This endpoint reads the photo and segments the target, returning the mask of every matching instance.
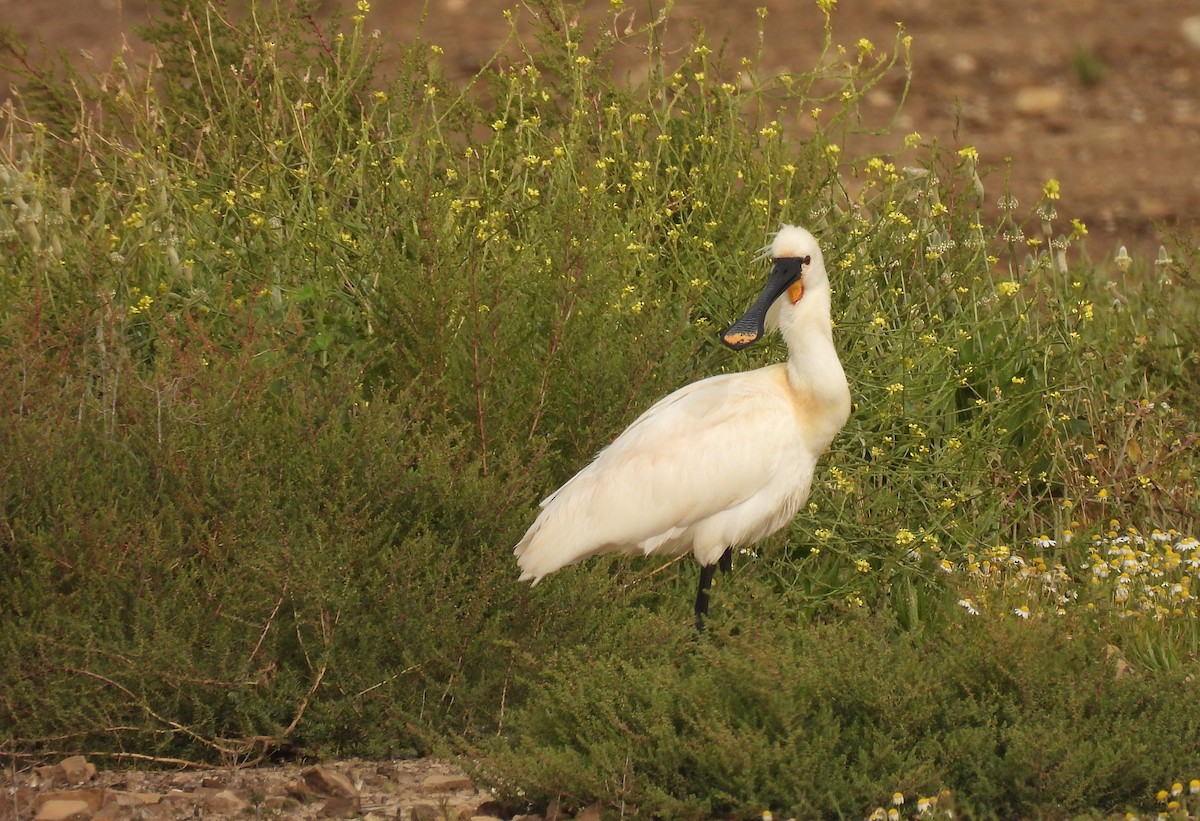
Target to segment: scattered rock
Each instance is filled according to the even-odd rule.
[[[1196,49],[1200,49],[1200,16],[1192,16],[1184,19],[1181,23],[1181,33],[1185,42]]]
[[[41,804],[34,816],[34,821],[86,821],[92,816],[93,812],[87,801],[67,799],[51,799]]]
[[[106,790],[61,790],[41,794],[33,802],[36,809],[51,801],[83,801],[91,812],[97,811],[106,801]]]
[[[895,96],[885,89],[875,88],[868,92],[865,99],[868,104],[876,108],[885,109],[893,109],[897,107],[897,102]]]
[[[474,789],[474,784],[469,778],[463,775],[430,775],[421,782],[421,791],[425,793],[440,793]]]
[[[289,764],[272,767],[195,770],[189,771],[117,770],[96,772],[68,764],[74,778],[88,777],[87,783],[73,789],[65,785],[66,773],[57,764],[36,773],[31,767],[5,776],[4,791],[0,798],[0,821],[175,821],[197,818],[236,819],[258,814],[301,821],[350,818],[363,818],[372,821],[469,821],[477,817],[500,818],[508,816],[491,795],[475,788],[470,780],[447,761],[398,759],[388,762],[351,761],[317,767]],[[436,791],[423,786],[431,775]]]
[[[576,816],[575,821],[601,821],[601,806],[598,804],[593,804],[582,811]]]
[[[95,777],[97,771],[96,767],[81,755],[67,757],[57,765],[66,783],[75,784],[87,781]]]
[[[62,775],[61,770],[57,765],[44,765],[42,766],[36,766],[34,770],[38,778],[43,785],[48,787],[52,786],[56,783],[56,779],[61,779]]]
[[[1026,116],[1046,117],[1058,114],[1064,109],[1066,101],[1066,95],[1063,89],[1049,86],[1022,87],[1016,94],[1014,100],[1014,107],[1019,114]]]
[[[132,818],[136,817],[133,810],[125,806],[119,805],[114,802],[106,804],[98,811],[91,816],[90,821],[127,821]]]
[[[504,817],[508,814],[504,813],[504,809],[500,802],[493,800],[489,800],[478,804],[472,809],[468,809],[467,816],[469,818],[473,816],[485,816]]]
[[[442,814],[438,807],[432,804],[424,803],[420,803],[412,806],[410,812],[411,821],[441,821]]]
[[[297,803],[311,803],[322,796],[313,789],[303,780],[289,782],[284,788],[287,796],[297,801]]]
[[[360,800],[356,797],[352,797],[344,796],[331,798],[326,801],[321,810],[321,815],[330,818],[346,818],[360,813]]]
[[[318,765],[305,770],[301,775],[304,783],[316,793],[321,796],[341,798],[355,798],[359,795],[359,791],[347,776],[334,770]]]
[[[106,793],[106,801],[119,806],[138,806],[158,804],[164,796],[160,793],[146,792],[129,792],[121,790],[109,789]]]
[[[949,63],[951,70],[956,74],[960,76],[969,76],[977,73],[979,66],[979,62],[975,55],[965,52],[958,52],[950,58]]]
[[[247,802],[231,790],[221,790],[206,797],[204,803],[211,811],[232,814],[238,813],[246,808]]]

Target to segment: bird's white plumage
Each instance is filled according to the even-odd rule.
[[[785,225],[775,237],[770,250],[772,257],[811,257],[803,273],[803,296],[793,304],[786,291],[771,307],[766,325],[781,331],[789,349],[788,363],[704,379],[677,390],[648,409],[590,463],[542,503],[541,512],[515,549],[523,580],[536,581],[556,570],[598,553],[693,554],[702,566],[715,564],[726,549],[751,544],[788,524],[808,497],[816,462],[850,414],[849,390],[832,341],[829,286],[819,247],[809,231]]]

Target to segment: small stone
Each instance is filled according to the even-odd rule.
[[[67,783],[79,783],[89,780],[95,776],[97,771],[95,766],[89,762],[81,755],[67,757],[57,765],[61,771]]]
[[[504,821],[496,816],[488,815],[474,815],[470,817],[470,821]]]
[[[321,810],[321,815],[325,817],[334,818],[344,818],[359,814],[360,802],[357,797],[333,797],[326,801]]]
[[[499,802],[495,800],[486,800],[481,803],[477,804],[474,808],[467,811],[467,818],[477,815],[484,816],[505,817],[504,806]]]
[[[438,807],[432,804],[424,803],[412,805],[410,812],[411,821],[440,821],[441,815]]]
[[[34,770],[41,784],[45,786],[51,786],[63,777],[62,771],[60,767],[56,765],[45,765],[41,766],[36,766]]]
[[[136,811],[131,815],[132,821],[177,821],[180,817],[180,807],[163,804],[146,806]],[[191,817],[204,817],[199,808],[190,808]],[[122,821],[131,821],[130,816]]]
[[[874,107],[884,109],[896,108],[896,101],[893,95],[884,89],[876,88],[868,92],[865,98],[867,103]]]
[[[82,800],[62,799],[50,799],[41,805],[34,816],[34,821],[85,821],[92,816],[93,811],[89,806],[88,802]]]
[[[210,810],[229,814],[238,813],[245,809],[248,803],[231,790],[222,790],[206,797],[204,803]]]
[[[979,64],[977,58],[971,54],[966,52],[959,52],[952,56],[949,61],[950,68],[955,73],[961,76],[967,76],[975,74],[978,70]]]
[[[316,793],[322,796],[344,798],[354,798],[358,796],[359,792],[350,779],[345,775],[336,771],[318,765],[302,772],[301,776],[305,784]]]
[[[158,804],[164,796],[160,793],[142,792],[129,792],[121,790],[108,790],[106,794],[106,801],[121,806],[137,806]]]
[[[1192,16],[1184,19],[1181,23],[1181,33],[1185,42],[1196,49],[1200,49],[1200,16]]]
[[[423,780],[420,787],[421,791],[425,793],[432,793],[453,792],[459,790],[469,790],[474,789],[474,785],[470,778],[463,775],[430,775]]]
[[[106,791],[102,790],[63,790],[43,793],[36,798],[34,802],[35,808],[40,808],[43,804],[53,801],[82,801],[87,805],[89,810],[93,812],[99,809],[106,801]]]
[[[287,795],[301,803],[310,803],[321,796],[304,781],[294,781],[288,783],[285,787],[285,791]]]
[[[1058,114],[1064,108],[1066,100],[1065,92],[1059,88],[1047,86],[1021,88],[1017,93],[1014,100],[1014,106],[1018,113],[1027,116],[1038,116],[1043,117]]]

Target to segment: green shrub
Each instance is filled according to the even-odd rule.
[[[3,674],[10,727],[44,745],[65,728],[90,744],[144,746],[160,755],[197,755],[197,743],[236,758],[260,753],[258,746],[301,745],[323,750],[425,748],[430,725],[459,724],[495,698],[482,667],[470,683],[473,694],[456,698],[455,671],[504,620],[521,617],[506,555],[474,548],[510,502],[451,432],[416,429],[411,405],[364,401],[354,372],[341,371],[318,384],[296,384],[292,366],[256,364],[249,355],[196,369],[190,379],[140,379],[130,368],[123,373],[119,409],[112,419],[94,408],[39,402],[5,426],[5,451],[23,456],[6,470],[11,575],[3,583],[6,618],[0,633],[4,655],[15,662]],[[52,392],[55,373],[29,368],[26,387]],[[137,742],[117,740],[141,726]]]
[[[588,647],[564,652],[548,663],[524,705],[511,714],[504,739],[493,744],[482,769],[516,806],[558,799],[571,807],[599,803],[624,814],[661,817],[749,817],[767,809],[787,817],[860,817],[898,791],[912,802],[948,789],[956,806],[970,817],[1021,817],[1049,810],[1062,816],[1134,803],[1148,806],[1165,773],[1196,772],[1200,756],[1193,734],[1200,724],[1200,711],[1186,703],[1190,675],[1121,675],[1097,631],[1084,621],[1027,623],[998,616],[951,616],[935,637],[897,632],[891,618],[858,614],[830,622],[796,624],[777,602],[762,602],[758,613],[741,610],[700,639],[642,625],[638,653],[622,654]]]

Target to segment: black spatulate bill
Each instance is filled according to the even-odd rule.
[[[803,266],[810,261],[808,257],[776,258],[765,288],[744,315],[725,330],[721,335],[722,343],[735,350],[740,350],[758,341],[765,332],[765,318],[770,307],[783,293],[786,289],[802,277]]]

